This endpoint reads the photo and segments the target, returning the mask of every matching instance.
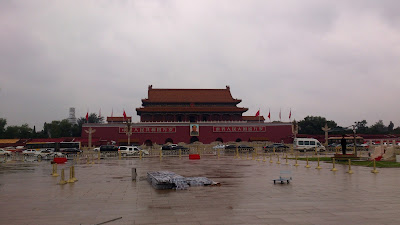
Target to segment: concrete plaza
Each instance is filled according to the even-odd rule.
[[[135,159],[114,159],[95,161],[95,164],[78,163],[74,166],[77,182],[64,185],[57,185],[61,177],[51,177],[52,167],[49,161],[35,162],[9,162],[0,164],[0,224],[189,224],[337,224],[400,224],[400,170],[396,168],[379,169],[379,174],[371,174],[371,168],[353,166],[354,175],[346,173],[348,166],[336,164],[337,172],[330,171],[332,163],[321,163],[322,169],[318,170],[316,162],[310,162],[311,168],[305,168],[306,162],[299,160],[300,167],[293,166],[294,161],[289,159],[289,166],[281,158],[281,164],[277,164],[275,157],[273,163],[248,159],[235,159],[231,156],[204,156],[199,160],[190,160],[186,157],[175,157]],[[147,171],[168,170],[186,177],[195,176],[204,176],[221,183],[221,186],[190,187],[186,190],[155,190],[146,180]],[[290,184],[274,184],[273,180],[280,176],[281,171],[291,171],[292,180]],[[65,168],[67,180],[69,175],[68,168],[73,164],[70,160],[67,164],[58,166],[58,174],[61,168]],[[137,182],[131,180],[131,168],[137,168]]]

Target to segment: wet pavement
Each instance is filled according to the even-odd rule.
[[[289,165],[285,165],[285,161],[281,159],[281,164],[277,164],[275,158],[273,163],[253,160],[235,159],[231,156],[204,156],[199,160],[190,160],[186,157],[166,157],[162,161],[158,158],[111,160],[95,161],[95,164],[78,163],[74,166],[77,182],[64,185],[57,185],[61,177],[51,177],[52,167],[49,161],[35,162],[9,162],[0,164],[0,224],[105,224],[109,225],[122,224],[235,224],[400,224],[400,168],[381,168],[378,174],[371,173],[371,168],[351,166],[354,174],[348,174],[348,165],[336,165],[337,172],[330,171],[332,163],[321,163],[322,170],[315,169],[318,162],[309,162],[311,168],[305,168],[306,162],[299,161],[300,166],[294,167],[294,160],[289,160]],[[169,170],[185,177],[204,176],[221,183],[221,186],[190,187],[186,190],[155,190],[146,180],[147,171]],[[273,179],[278,179],[282,171],[291,171],[285,175],[293,178],[290,184],[274,184]],[[58,166],[58,174],[61,168],[65,168],[67,180],[72,162]],[[137,168],[137,181],[131,181],[131,168]]]

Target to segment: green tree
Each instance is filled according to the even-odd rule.
[[[308,116],[304,118],[304,120],[299,121],[298,126],[299,124],[299,133],[302,134],[324,134],[324,132],[321,128],[325,126],[326,123],[330,128],[336,128],[337,126],[336,122],[330,120],[326,120],[326,118],[319,116]]]
[[[373,134],[384,134],[388,132],[388,127],[387,127],[384,125],[382,120],[379,120],[378,122],[373,125],[368,129],[370,129],[370,133]]]
[[[77,122],[77,126],[73,128],[73,132],[75,135],[73,136],[81,136],[82,129],[82,125],[85,123],[104,123],[104,117],[98,117],[96,113],[92,113],[88,116],[88,120],[87,122],[85,117],[78,118]]]
[[[0,138],[3,138],[4,137],[6,128],[7,120],[3,118],[0,118]]]
[[[391,120],[388,126],[388,132],[391,133],[392,133],[394,128],[394,124]]]
[[[357,133],[364,134],[365,134],[369,133],[369,129],[367,125],[367,121],[365,120],[361,120],[363,121],[356,122]]]

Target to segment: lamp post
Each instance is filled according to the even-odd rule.
[[[92,134],[96,132],[96,130],[91,128],[90,126],[89,129],[84,131],[87,133],[88,133],[88,148],[91,149],[92,143]]]
[[[356,125],[352,125],[353,129],[354,143],[354,152],[356,157],[357,157],[357,153],[356,142]]]
[[[332,129],[328,127],[327,122],[324,127],[320,128],[325,132],[325,147],[327,147],[328,143],[328,132]]]
[[[131,126],[131,122],[128,118],[127,124],[126,122],[127,127],[125,128],[125,132],[128,138],[128,146],[130,146],[130,137],[132,134]]]

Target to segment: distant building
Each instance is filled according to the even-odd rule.
[[[292,126],[290,122],[269,123],[265,123],[263,116],[243,116],[244,111],[245,113],[249,109],[236,106],[242,101],[232,97],[229,86],[224,89],[154,89],[151,84],[148,89],[148,97],[142,100],[142,106],[136,110],[141,122],[137,123],[132,123],[130,127],[132,135],[130,137],[130,143],[151,145],[155,143],[160,144],[169,143],[180,143],[178,142],[190,143],[198,141],[206,144],[217,141],[224,142],[239,142],[243,141],[248,142],[255,141],[292,142]],[[126,132],[127,126],[127,121],[131,121],[129,117],[107,117],[107,124],[95,124],[87,123],[83,124],[82,129],[87,130],[90,126],[97,131],[93,134],[93,138],[104,140],[115,140],[119,146],[128,143]],[[87,132],[82,131],[82,138],[87,138]]]
[[[77,122],[77,120],[75,114],[75,108],[71,107],[70,109],[69,107],[69,113],[68,122],[72,124],[76,124]]]

